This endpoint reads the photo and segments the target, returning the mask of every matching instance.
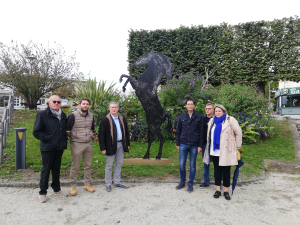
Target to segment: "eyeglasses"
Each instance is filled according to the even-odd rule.
[[[56,104],[61,104],[61,101],[51,101],[55,104],[58,103]]]
[[[205,110],[212,110],[212,108],[205,108]]]

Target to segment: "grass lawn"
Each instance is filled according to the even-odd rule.
[[[271,120],[269,124],[274,127],[274,133],[273,138],[268,138],[260,142],[250,145],[243,145],[244,150],[242,155],[245,165],[241,168],[240,176],[246,178],[252,176],[259,176],[263,168],[262,163],[264,159],[284,160],[289,161],[295,161],[295,157],[294,146],[291,131],[288,123],[284,121]],[[7,139],[7,146],[4,150],[4,162],[0,167],[0,179],[21,179],[25,175],[24,171],[15,171],[15,132],[13,128],[23,127],[27,127],[26,140],[26,161],[27,171],[40,172],[42,165],[42,161],[39,146],[39,141],[33,137],[32,133],[34,121],[36,116],[36,111],[23,110],[13,111],[13,123],[10,129],[10,133]],[[163,179],[168,178],[179,179],[179,174],[178,153],[175,143],[169,141],[164,144],[162,156],[173,160],[172,165],[123,165],[122,172],[122,178],[150,178]],[[100,151],[98,142],[93,142],[94,149],[92,167],[92,174],[93,178],[104,178],[104,172],[106,160],[104,156]],[[131,142],[130,153],[125,153],[125,158],[143,157],[147,148],[147,143]],[[71,164],[71,154],[69,148],[64,153],[62,158],[61,175],[63,177],[68,178]],[[197,160],[197,168],[196,181],[203,181],[202,166],[203,165],[201,157],[199,153]],[[154,158],[157,154],[159,143],[154,141],[150,150],[150,157]],[[83,163],[81,163],[81,170],[78,179],[83,178]],[[213,165],[211,165],[210,175],[213,180]]]

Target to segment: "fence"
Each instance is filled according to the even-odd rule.
[[[9,126],[11,123],[13,110],[14,108],[14,99],[13,95],[10,95],[9,97],[8,104],[4,109],[2,117],[0,124],[0,166],[3,162],[3,150],[6,146],[6,140],[9,133]]]

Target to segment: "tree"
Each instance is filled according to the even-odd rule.
[[[68,84],[64,86],[59,88],[51,93],[47,94],[46,97],[48,98],[52,95],[58,95],[61,99],[65,99],[74,98],[75,96],[75,91],[74,84]]]
[[[42,96],[49,92],[53,92],[61,87],[67,86],[76,78],[81,75],[77,72],[79,67],[79,63],[75,62],[75,54],[67,57],[62,45],[57,45],[53,48],[37,44],[30,41],[27,45],[23,44],[19,45],[12,41],[11,46],[0,44],[0,81],[3,86],[11,88],[18,92],[25,101],[29,109],[35,109],[38,101]]]

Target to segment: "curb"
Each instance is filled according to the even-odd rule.
[[[263,165],[264,166],[266,171],[278,172],[283,173],[300,174],[300,163],[298,162],[283,161],[277,160],[264,160]]]
[[[20,187],[33,188],[37,188],[39,187],[39,183],[38,181],[35,181],[31,182],[16,182],[0,183],[0,187],[15,187],[19,188]],[[124,183],[179,183],[179,180],[168,180],[148,179],[129,179],[127,180],[120,180]],[[266,179],[266,175],[264,170],[262,173],[260,177],[254,177],[247,179],[238,181],[239,184],[243,184],[253,182],[264,180]],[[96,179],[98,180],[93,180],[90,184],[95,185],[105,184],[105,180],[103,179]],[[70,186],[71,181],[61,181],[61,186],[67,187],[71,187]],[[77,182],[77,186],[84,186],[84,181],[81,180]],[[194,182],[194,184],[201,184],[201,182]],[[211,180],[210,184],[214,184],[213,180],[212,182]]]

